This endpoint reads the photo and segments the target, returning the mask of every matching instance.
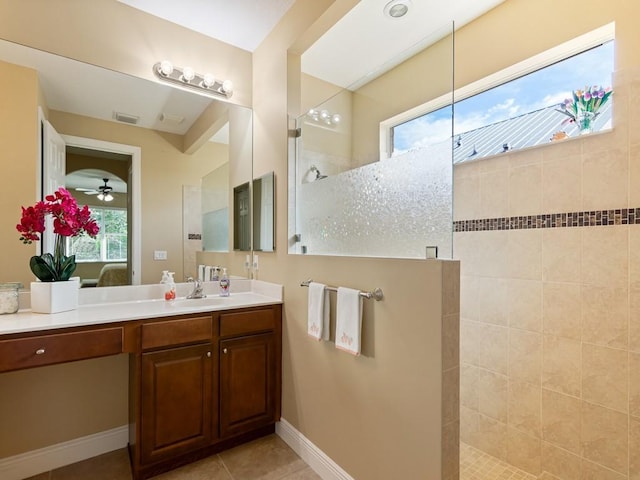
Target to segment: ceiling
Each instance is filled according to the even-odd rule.
[[[393,19],[382,12],[389,0],[361,0],[352,10],[303,55],[302,65],[305,72],[344,87],[352,86],[364,78],[368,80],[392,67],[412,53],[450,33],[452,18],[458,28],[505,0],[450,0],[446,2],[431,0],[392,0],[408,3],[409,11],[403,18]],[[109,121],[119,114],[136,117],[138,126],[183,135],[212,100],[209,96],[195,94],[163,84],[130,76],[0,40],[0,59],[38,70],[41,85],[50,108]],[[161,2],[154,0],[117,0],[247,50],[254,50],[296,0],[182,0],[178,2]],[[224,129],[214,141],[226,142],[228,134]]]

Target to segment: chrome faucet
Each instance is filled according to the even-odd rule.
[[[203,289],[202,282],[198,279],[194,279],[190,276],[187,280],[188,282],[192,282],[194,283],[194,287],[192,292],[185,298],[190,299],[197,299],[204,298],[207,296],[203,293]]]

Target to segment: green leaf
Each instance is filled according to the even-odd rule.
[[[45,260],[44,256],[32,256],[29,264],[31,270],[37,278],[44,282],[49,282],[56,281],[57,277],[55,270],[50,262],[49,264],[46,258]],[[50,254],[44,254],[50,256]]]
[[[59,275],[61,281],[65,281],[69,279],[76,269],[75,255],[73,255],[68,257],[64,256],[61,260]]]

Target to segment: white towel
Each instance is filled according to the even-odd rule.
[[[318,340],[329,340],[330,321],[329,317],[330,313],[329,298],[326,294],[326,285],[314,282],[310,282],[309,286],[308,301],[308,335]]]
[[[338,287],[336,313],[336,329],[335,338],[336,348],[343,350],[354,355],[360,355],[361,343],[362,309],[362,299],[360,291],[342,287]]]

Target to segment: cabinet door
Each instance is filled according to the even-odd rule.
[[[220,341],[220,435],[224,437],[248,431],[258,427],[267,425],[275,421],[276,390],[275,373],[276,368],[274,334],[268,333],[224,340]]]
[[[195,345],[142,354],[142,386],[141,451],[143,463],[149,463],[209,445],[211,439],[213,406],[212,401],[212,344]]]

